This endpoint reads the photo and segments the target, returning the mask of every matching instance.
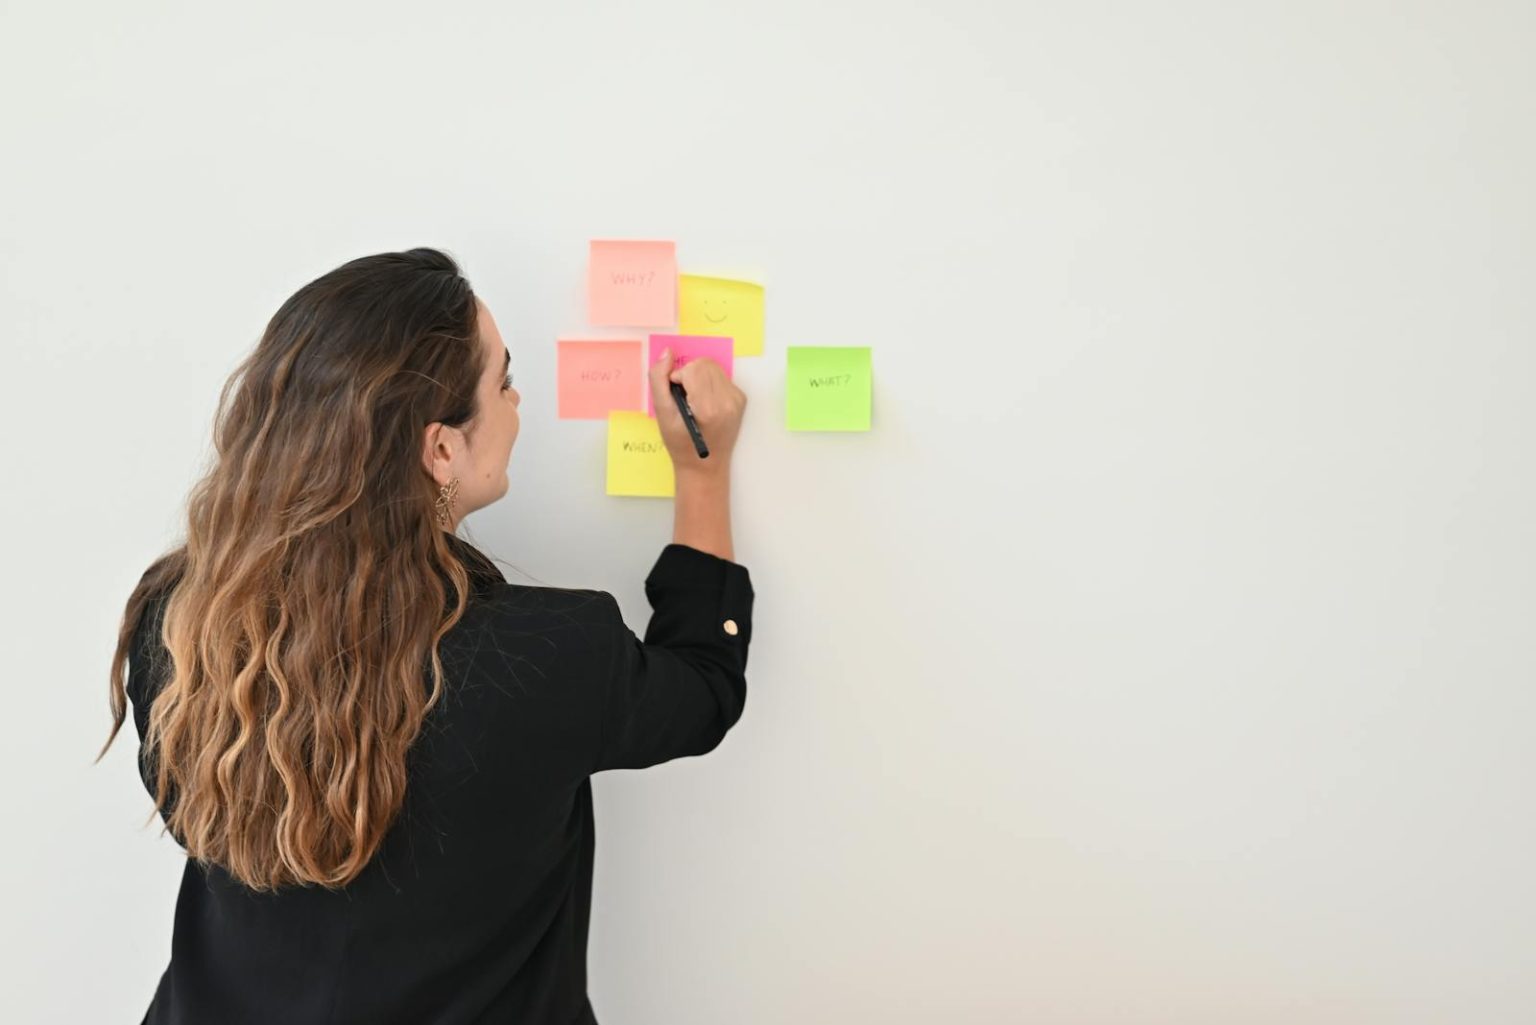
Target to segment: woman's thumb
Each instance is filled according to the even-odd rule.
[[[665,348],[657,361],[651,365],[649,372],[653,393],[658,396],[665,396],[669,390],[669,379],[673,363],[673,357],[670,348]]]

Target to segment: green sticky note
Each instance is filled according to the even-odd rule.
[[[871,426],[872,388],[872,360],[870,347],[827,347],[787,346],[786,408],[787,428],[794,431],[869,431]]]

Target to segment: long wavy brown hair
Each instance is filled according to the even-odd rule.
[[[220,866],[251,889],[271,890],[287,884],[344,886],[368,864],[404,801],[407,751],[445,688],[437,642],[464,616],[473,581],[434,512],[439,489],[423,463],[424,430],[433,421],[464,428],[473,440],[477,380],[484,369],[474,293],[453,259],[439,250],[420,248],[356,258],[300,288],[274,315],[256,346],[223,386],[214,425],[215,456],[188,499],[186,542],[154,562],[128,600],[110,673],[111,732],[96,759],[105,754],[126,718],[125,666],[142,622],[170,655],[150,710],[139,761],[147,785],[153,777],[155,809],[191,859]]]

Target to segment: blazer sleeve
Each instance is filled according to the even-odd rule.
[[[743,713],[746,694],[746,669],[754,595],[749,573],[742,565],[685,545],[673,543],[665,546],[644,583],[653,612],[642,642],[625,623],[611,594],[610,655],[600,728],[599,749],[594,772],[620,768],[637,769],[714,750]]]
[[[139,738],[138,767],[141,780],[150,798],[156,794],[157,758],[148,752],[145,742],[151,705],[170,678],[172,670],[168,653],[159,639],[166,597],[158,594],[147,602],[128,653],[128,668],[125,690],[130,704],[134,726]],[[177,791],[173,784],[168,790],[166,803],[160,810],[160,817],[167,823],[177,800]],[[182,839],[173,833],[178,842]]]

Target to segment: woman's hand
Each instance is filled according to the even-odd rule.
[[[674,366],[674,355],[667,349],[649,371],[653,402],[661,434],[677,473],[724,474],[728,471],[747,401],[745,393],[728,378],[718,363],[708,358],[693,359],[679,368]],[[709,451],[707,459],[699,457],[669,386],[673,380],[680,384]]]

